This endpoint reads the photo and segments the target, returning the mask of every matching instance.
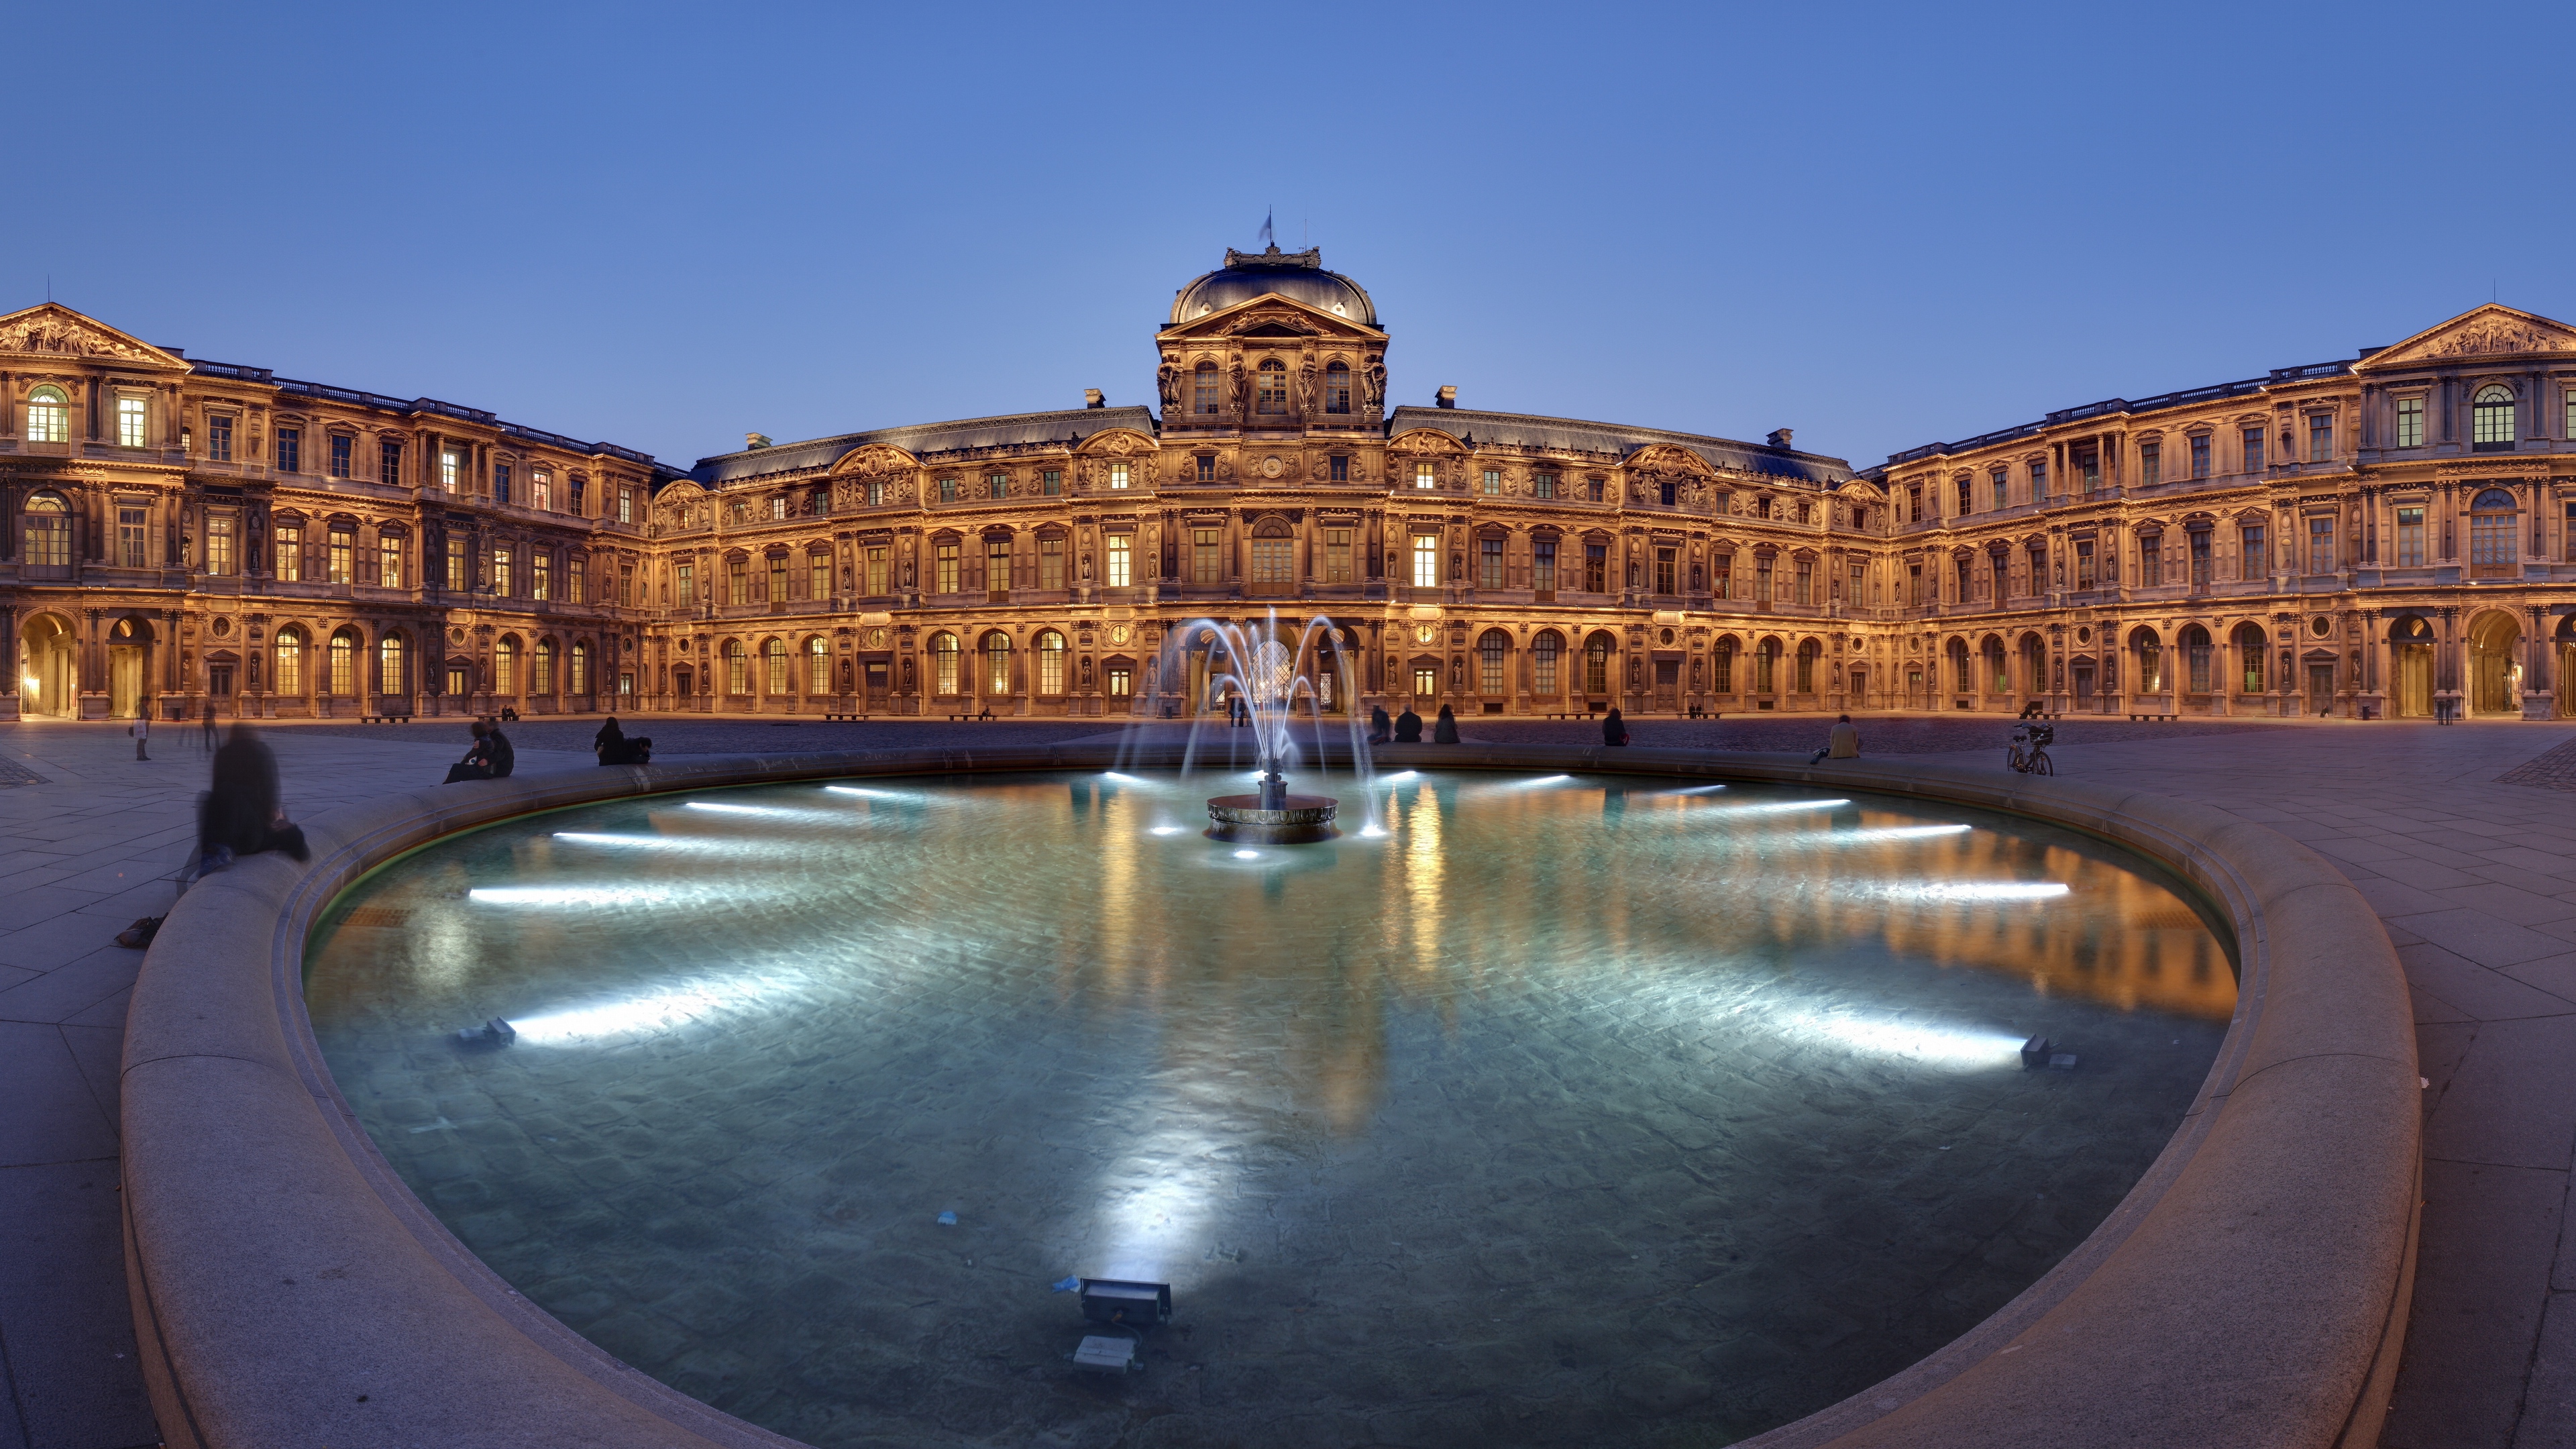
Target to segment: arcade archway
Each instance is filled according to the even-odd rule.
[[[77,712],[78,678],[76,640],[70,624],[54,614],[38,614],[30,618],[21,630],[20,710],[22,717],[38,716],[71,719]]]

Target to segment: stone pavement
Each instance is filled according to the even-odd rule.
[[[2062,774],[2172,793],[2225,808],[2302,840],[2341,865],[2380,912],[2415,987],[2428,1112],[2424,1232],[2412,1327],[2384,1442],[2391,1449],[2529,1449],[2576,1444],[2576,1251],[2568,1194],[2576,1173],[2576,801],[2560,783],[2569,755],[2523,770],[2576,737],[2569,725],[2267,724],[2239,730],[2066,728],[2053,751]],[[0,1386],[0,1449],[127,1449],[157,1442],[135,1365],[115,1213],[116,1076],[125,998],[141,954],[109,943],[132,918],[165,912],[191,841],[191,803],[207,772],[192,735],[167,727],[154,737],[155,762],[136,763],[122,724],[25,723],[0,726]],[[292,725],[271,730],[291,814],[309,815],[368,795],[390,779],[435,780],[464,747],[459,729],[422,724],[369,731]],[[790,733],[756,721],[646,717],[629,724],[667,750],[893,747],[957,740],[1028,743],[1094,732],[1099,722],[895,722]],[[1990,766],[2009,727],[2003,721],[1860,717],[1888,751]],[[588,766],[587,733],[542,724],[514,735],[522,772]],[[1597,743],[1596,724],[1468,721],[1466,735]],[[1744,722],[1741,748],[1804,749],[1823,722],[1796,717]],[[1685,722],[1637,720],[1639,743],[1720,743],[1692,738]]]

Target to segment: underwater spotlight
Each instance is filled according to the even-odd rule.
[[[460,1029],[456,1034],[458,1042],[470,1045],[503,1046],[515,1041],[517,1033],[510,1023],[496,1016],[480,1026]]]
[[[1080,1370],[1124,1374],[1145,1371],[1141,1353],[1145,1334],[1171,1319],[1171,1290],[1169,1284],[1084,1278],[1079,1280],[1080,1303],[1084,1319],[1100,1331],[1087,1332],[1069,1358]]]
[[[2020,1049],[2020,1059],[2025,1070],[2050,1069],[2060,1071],[2073,1071],[2079,1059],[2073,1054],[2058,1051],[2056,1043],[2046,1036],[2035,1035],[2027,1040]]]
[[[1259,851],[1247,849],[1240,849],[1232,853],[1236,859],[1259,859]]]

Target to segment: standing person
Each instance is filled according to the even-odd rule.
[[[1606,746],[1627,746],[1630,736],[1620,709],[1614,706],[1607,713],[1603,722],[1603,738]]]
[[[1390,742],[1393,724],[1383,707],[1372,705],[1370,712],[1370,731],[1367,742],[1373,744]]]
[[[1460,742],[1455,718],[1451,706],[1443,703],[1438,712],[1434,732],[1434,744],[1456,744]]]
[[[199,874],[227,869],[239,856],[281,849],[300,862],[310,858],[301,828],[287,822],[279,802],[278,776],[273,754],[246,723],[238,723],[213,758],[211,789],[199,798]]]
[[[1810,758],[1811,765],[1820,762],[1828,757],[1838,759],[1857,758],[1860,752],[1857,731],[1847,714],[1842,714],[1829,732],[1828,745]]]
[[[600,764],[604,766],[625,763],[627,754],[624,736],[616,718],[612,713],[594,737],[594,747]]]
[[[149,761],[148,748],[149,718],[148,709],[144,712],[140,712],[128,730],[136,742],[136,760],[141,761]]]
[[[216,720],[216,707],[210,697],[203,705],[201,720],[201,748],[208,753],[216,752],[218,745],[218,728]]]
[[[1409,704],[1406,709],[1395,718],[1393,743],[1421,743],[1422,720]]]

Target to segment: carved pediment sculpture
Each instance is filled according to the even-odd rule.
[[[2362,371],[2381,370],[2393,364],[2471,357],[2576,351],[2576,331],[2548,319],[2492,303],[2445,322],[2370,356],[2357,366]]]
[[[0,352],[66,358],[102,358],[183,368],[187,365],[180,359],[57,304],[46,303],[0,318]]]

